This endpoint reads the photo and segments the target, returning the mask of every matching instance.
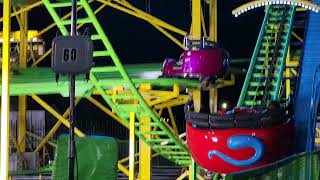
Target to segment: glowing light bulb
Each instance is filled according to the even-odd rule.
[[[223,102],[221,106],[223,110],[224,109],[225,110],[226,108],[227,110],[228,104],[225,102]]]

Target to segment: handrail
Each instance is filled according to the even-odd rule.
[[[256,45],[250,63],[246,77],[244,83],[237,105],[238,107],[242,106],[243,103],[245,98],[248,86],[250,82],[251,77],[254,69],[255,61],[256,63],[256,58],[259,52],[259,51],[262,41],[263,36],[266,28],[265,28],[269,17],[270,7],[268,6],[264,19],[263,23],[261,27],[262,27],[260,31]]]
[[[281,44],[280,38],[284,28],[284,23],[286,19],[286,15],[285,14],[287,10],[287,7],[285,7],[281,20],[280,26],[278,31],[277,34],[277,39],[276,39],[274,51],[272,55],[272,59],[270,67],[268,70],[268,76],[265,81],[266,83],[263,94],[262,102],[261,103],[262,105],[266,105],[267,99],[269,95],[269,89],[272,82],[272,78],[275,68],[277,61],[277,55],[279,47]],[[279,74],[283,73],[280,70]],[[276,92],[273,94],[277,94]]]
[[[288,32],[285,39],[285,48],[283,52],[283,56],[281,62],[279,69],[280,72],[283,72],[285,65],[285,60],[286,56],[289,46],[290,39],[291,35],[292,28],[292,24],[294,20],[294,16],[296,8],[297,7],[293,7],[291,10],[290,18],[290,22],[288,24],[290,25],[288,31]],[[278,100],[279,96],[278,97],[278,92],[279,92],[283,75],[283,73],[279,73],[279,75],[276,84],[276,88],[273,95],[273,100]]]

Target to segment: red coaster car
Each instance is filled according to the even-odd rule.
[[[177,62],[175,59],[169,58],[165,59],[162,70],[162,75],[166,77],[185,77],[189,78],[212,79],[216,79],[224,75],[227,69],[228,65],[228,60],[229,56],[228,52],[218,46],[218,44],[204,39],[200,40],[188,40],[188,38],[185,42],[186,49]]]
[[[191,100],[186,104],[185,111],[187,125],[186,129],[187,133],[187,142],[192,156],[196,162],[198,164],[209,171],[225,174],[257,167],[267,164],[289,155],[291,153],[294,131],[294,127],[290,108],[280,108],[276,109],[268,108],[262,111],[258,111],[253,109],[241,108],[235,109],[231,112],[216,114],[197,113],[193,111]]]

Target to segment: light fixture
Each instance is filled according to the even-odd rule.
[[[254,9],[258,7],[276,4],[289,5],[299,6],[310,10],[317,13],[319,12],[320,8],[319,6],[309,1],[301,0],[256,0],[251,2],[250,2],[239,7],[233,10],[232,13],[235,17],[237,17],[241,14],[252,9]]]
[[[225,110],[227,109],[228,105],[226,102],[224,102],[221,104],[221,108]]]

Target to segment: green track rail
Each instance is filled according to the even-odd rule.
[[[272,100],[277,100],[280,98],[283,75],[287,53],[290,41],[292,25],[294,19],[295,7],[287,5],[270,5],[267,9],[262,26],[255,48],[249,67],[248,71],[238,102],[237,107],[251,107],[259,105],[265,105]]]
[[[103,98],[107,103],[125,122],[129,124],[129,116],[130,112],[135,112],[137,119],[144,118],[151,118],[151,123],[142,123],[138,121],[135,123],[136,127],[136,135],[145,142],[156,152],[166,158],[182,166],[187,166],[190,162],[190,157],[188,149],[179,138],[178,136],[165,126],[153,111],[147,104],[136,88],[137,84],[134,84],[121,63],[102,27],[94,14],[92,9],[86,0],[78,0],[78,6],[83,6],[86,17],[78,19],[78,24],[84,23],[93,27],[90,31],[94,33],[91,36],[95,46],[96,43],[103,43],[104,49],[98,51],[94,51],[94,57],[106,57],[106,60],[111,58],[115,66],[97,67],[93,68],[90,73],[90,79],[95,87],[100,93]],[[71,3],[67,2],[57,2],[53,3],[48,0],[42,0],[63,35],[69,35],[67,28],[70,24],[70,19],[62,20],[57,13],[57,9],[60,8],[71,6]],[[131,94],[124,97],[124,95],[118,96],[111,96],[105,93],[106,87],[110,84],[120,83],[119,82],[110,80],[101,80],[101,77],[118,74],[122,77],[123,85],[127,89],[131,90]],[[149,126],[156,129],[156,131],[152,131],[147,134],[144,132],[139,131],[141,126]],[[126,101],[122,101],[119,103],[113,99],[128,99],[137,101],[137,104],[126,103]],[[151,135],[152,139],[146,139],[144,135]]]

